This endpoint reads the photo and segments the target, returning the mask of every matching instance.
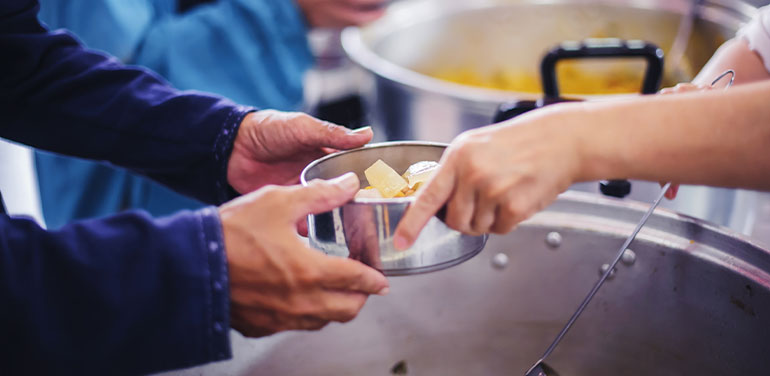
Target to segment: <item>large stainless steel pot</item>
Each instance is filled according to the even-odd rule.
[[[367,90],[373,117],[373,124],[391,140],[412,139],[447,142],[462,131],[490,123],[498,104],[517,99],[532,99],[538,95],[472,87],[435,79],[428,75],[443,67],[459,66],[474,67],[481,71],[502,67],[516,68],[538,77],[539,61],[548,49],[566,40],[580,40],[600,35],[625,39],[639,39],[652,42],[668,52],[682,17],[690,8],[691,0],[556,0],[547,2],[519,0],[410,0],[394,3],[384,17],[364,28],[348,28],[342,34],[342,44],[351,59],[373,75],[375,81],[373,87]],[[739,0],[712,1],[698,7],[698,17],[684,58],[691,72],[697,72],[721,43],[733,36],[738,27],[755,13],[756,9]]]
[[[348,324],[333,324],[318,332],[290,332],[259,340],[248,340],[233,333],[234,360],[175,373],[190,375],[389,375],[405,369],[407,375],[520,375],[537,359],[599,276],[599,267],[610,259],[648,206],[570,191],[508,236],[491,236],[484,251],[467,262],[443,271],[415,276],[391,278],[391,293],[385,297],[372,297],[357,318]],[[553,355],[552,365],[564,375],[766,375],[770,364],[770,252],[726,230],[659,208],[631,246],[636,256],[633,263],[620,263],[613,279],[609,280]],[[562,241],[555,241],[545,242],[550,232],[558,232]]]
[[[408,0],[393,4],[383,18],[364,28],[348,28],[342,34],[343,45],[350,58],[367,72],[370,79],[362,90],[368,102],[376,137],[392,140],[422,140],[448,142],[462,131],[490,123],[499,103],[523,99],[534,99],[541,95],[493,90],[455,84],[430,77],[427,73],[448,65],[472,66],[480,70],[507,66],[529,71],[537,77],[540,60],[548,49],[566,40],[579,40],[597,35],[649,41],[668,51],[676,34],[680,21],[690,8],[691,0],[424,0]],[[739,27],[756,13],[755,8],[740,0],[707,0],[697,7],[698,14],[684,59],[691,74],[697,72],[721,43],[733,36]],[[675,202],[664,201],[664,206],[748,233],[753,222],[755,196],[753,192],[684,186]],[[659,189],[656,183],[635,182],[629,199],[651,201]],[[572,187],[579,190],[598,192],[596,183],[585,183]]]

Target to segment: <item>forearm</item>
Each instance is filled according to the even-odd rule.
[[[227,266],[218,214],[213,207],[194,212],[185,212],[168,218],[152,219],[143,214],[130,212],[106,219],[78,222],[54,232],[45,231],[30,220],[0,216],[0,301],[4,302],[0,315],[0,348],[4,353],[0,374],[53,374],[63,370],[68,374],[140,374],[200,364],[229,357]]]
[[[697,85],[708,86],[719,75],[726,70],[731,69],[735,71],[735,84],[743,84],[768,79],[770,79],[770,74],[765,68],[762,60],[758,54],[750,49],[746,39],[737,37],[724,43],[717,51],[692,82]]]
[[[580,141],[581,167],[576,180],[581,181],[615,178],[628,178],[657,181],[674,181],[687,184],[697,184],[770,190],[770,155],[767,151],[770,144],[770,107],[766,104],[770,95],[770,80],[732,88],[727,91],[714,91],[662,96],[647,96],[638,99],[597,103],[583,103],[566,107],[560,118],[574,125],[571,130]]]

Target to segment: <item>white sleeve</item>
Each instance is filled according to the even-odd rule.
[[[750,49],[756,52],[761,58],[767,71],[770,72],[770,6],[761,7],[758,14],[753,20],[738,31],[737,36],[746,39]]]

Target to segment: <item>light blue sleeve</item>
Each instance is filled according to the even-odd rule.
[[[307,42],[307,27],[301,11],[293,0],[220,0],[215,3],[199,6],[183,14],[175,14],[176,0],[43,0],[41,18],[52,27],[65,27],[73,31],[90,47],[100,49],[119,57],[125,62],[145,66],[159,73],[178,88],[214,92],[242,104],[286,110],[300,109],[302,102],[302,76],[315,62]]]
[[[164,1],[175,2],[173,0],[40,0],[41,9],[38,17],[52,29],[65,28],[72,31],[90,48],[97,49],[117,57],[125,62],[131,60],[135,50],[142,41],[146,30],[157,16],[154,5]]]
[[[305,21],[299,9],[292,0],[221,0],[212,4],[200,6],[181,16],[165,17],[153,23],[146,32],[142,44],[138,47],[134,63],[149,67],[159,73],[180,89],[191,89],[209,91],[221,94],[239,103],[283,110],[296,110],[302,106],[302,75],[313,65],[313,58],[308,45]]]

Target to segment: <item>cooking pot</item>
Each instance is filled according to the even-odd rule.
[[[392,4],[383,18],[363,28],[348,28],[342,34],[342,44],[349,57],[367,72],[369,79],[361,86],[377,138],[393,140],[422,140],[448,142],[463,131],[490,123],[499,105],[503,103],[541,98],[543,94],[496,90],[457,84],[432,77],[430,73],[450,65],[477,67],[481,71],[502,67],[510,67],[527,72],[537,79],[541,59],[550,48],[568,40],[580,40],[598,36],[647,41],[669,51],[681,21],[691,7],[691,0],[563,0],[540,1],[512,0],[409,0]],[[722,43],[733,36],[738,28],[756,14],[756,8],[737,0],[703,0],[695,8],[697,15],[682,63],[685,73],[695,74]],[[755,193],[723,189],[682,186],[677,200],[661,204],[749,234],[754,214]],[[649,202],[653,200],[659,188],[656,183],[634,182],[632,193],[626,198]],[[579,183],[570,188],[598,193],[597,183]]]
[[[462,85],[433,78],[430,74],[444,67],[458,66],[471,67],[484,71],[500,67],[509,67],[528,72],[537,80],[540,61],[549,48],[568,40],[581,40],[599,36],[648,41],[667,51],[671,47],[680,21],[690,8],[691,0],[534,1],[500,0],[469,1],[465,0],[412,0],[393,3],[383,18],[363,28],[348,28],[342,34],[342,45],[351,59],[370,73],[375,81],[365,91],[373,118],[373,125],[390,140],[412,139],[447,142],[464,130],[489,124],[499,104],[521,99],[536,99],[541,94],[505,91]],[[690,74],[697,72],[722,42],[732,37],[741,24],[754,16],[756,9],[741,1],[712,1],[703,1],[696,9],[697,17],[683,60]]]
[[[543,351],[597,279],[602,264],[609,262],[648,206],[580,192],[567,192],[551,205],[506,236],[491,236],[484,250],[471,260],[446,270],[420,275],[390,278],[391,293],[384,297],[372,296],[356,319],[346,324],[332,324],[318,332],[290,332],[252,341],[232,332],[234,360],[172,373],[179,375],[472,375],[521,375]],[[625,258],[548,361],[563,375],[764,375],[770,367],[770,251],[726,229],[658,208],[630,247],[634,256]]]

